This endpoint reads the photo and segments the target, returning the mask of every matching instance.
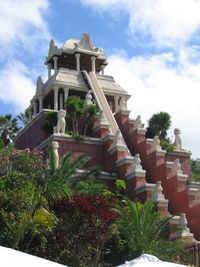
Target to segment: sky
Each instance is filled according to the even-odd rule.
[[[91,34],[93,42],[96,47],[102,47],[108,58],[108,65],[105,70],[105,75],[111,75],[131,96],[127,107],[131,110],[131,116],[135,118],[140,114],[146,126],[150,117],[155,113],[162,111],[168,112],[172,119],[172,125],[169,131],[169,138],[174,141],[173,128],[180,128],[182,133],[183,148],[191,151],[193,158],[200,157],[200,0],[70,0],[0,0],[0,41],[1,45],[0,54],[0,114],[12,113],[13,116],[25,110],[29,105],[30,100],[35,93],[37,76],[41,75],[45,82],[47,75],[47,69],[44,62],[48,52],[50,40],[54,38],[58,46],[62,47],[66,40],[70,38],[80,39],[82,33],[86,32]]]

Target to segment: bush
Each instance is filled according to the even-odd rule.
[[[52,134],[53,134],[53,129],[55,125],[56,127],[57,121],[57,112],[51,111],[53,112],[49,112],[46,114],[45,115],[44,123],[42,128],[45,132],[45,133],[49,135]]]

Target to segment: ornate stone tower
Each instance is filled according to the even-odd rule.
[[[42,150],[46,155],[50,144],[54,143],[59,160],[66,152],[71,151],[73,158],[85,152],[89,152],[92,157],[87,167],[98,166],[103,170],[99,178],[103,180],[112,190],[114,182],[117,178],[124,179],[126,183],[126,193],[129,198],[143,201],[152,200],[158,202],[158,208],[164,216],[168,214],[168,202],[170,214],[184,213],[184,224],[185,230],[183,234],[191,240],[192,236],[186,226],[188,219],[188,225],[195,237],[200,238],[200,200],[200,188],[195,184],[187,187],[186,182],[190,173],[190,160],[188,154],[180,145],[180,136],[176,137],[180,149],[171,154],[161,149],[159,138],[149,139],[145,137],[146,131],[139,115],[136,119],[130,119],[127,107],[128,93],[116,83],[113,77],[105,75],[104,70],[107,64],[107,58],[102,49],[94,46],[90,34],[83,33],[80,40],[69,39],[62,48],[58,48],[54,40],[50,41],[49,51],[45,61],[48,69],[48,80],[44,83],[39,75],[37,81],[36,92],[27,110],[29,114],[29,121],[25,128],[17,135],[15,142],[16,148],[21,149],[29,148]],[[42,130],[47,112],[52,112],[65,115],[64,104],[68,97],[74,95],[90,103],[95,103],[99,109],[99,114],[91,128],[91,135],[79,143],[71,136],[65,133],[63,124],[61,132],[47,134]],[[173,223],[178,224],[181,217],[177,216]]]

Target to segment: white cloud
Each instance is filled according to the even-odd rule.
[[[135,33],[139,32],[141,36],[142,35],[146,36],[150,36],[154,39],[154,44],[159,45],[170,46],[179,45],[191,39],[193,35],[196,31],[200,30],[200,1],[194,0],[123,0],[123,2],[120,0],[80,0],[83,4],[87,5],[91,5],[92,8],[96,10],[106,10],[112,13],[114,11],[125,10],[129,15],[129,32],[131,37],[135,37]]]
[[[4,69],[0,70],[1,81],[0,86],[0,100],[4,103],[12,103],[15,107],[16,113],[22,112],[29,106],[30,100],[33,96],[35,91],[34,85],[29,74],[29,72],[26,66],[21,62],[17,61],[13,61],[4,67]]]
[[[49,35],[48,34],[47,26],[42,16],[42,10],[48,10],[48,0],[37,0],[31,1],[23,0],[17,1],[19,0],[5,0],[7,1],[0,0],[0,23],[1,27],[0,36],[0,40],[3,42],[13,42],[15,45],[15,40],[17,41],[25,36],[30,29],[29,27],[34,27],[34,30],[39,30],[41,34]]]
[[[155,113],[161,111],[167,111],[172,117],[173,124],[169,135],[173,140],[173,130],[176,126],[182,130],[182,135],[184,148],[192,150],[194,157],[200,156],[200,145],[199,141],[200,131],[200,124],[199,126],[200,116],[199,110],[200,102],[200,64],[193,64],[189,61],[188,51],[186,50],[181,52],[178,58],[178,64],[177,68],[171,66],[171,64],[175,58],[172,53],[146,57],[139,56],[128,59],[125,57],[117,55],[112,55],[109,59],[109,64],[106,73],[113,75],[117,82],[132,95],[128,105],[129,108],[132,112],[132,116],[135,117],[140,114],[147,126],[147,120]],[[188,58],[188,60],[182,61],[182,54],[185,54],[185,58]]]
[[[33,80],[36,80],[36,75],[39,75],[40,70],[38,68],[37,59],[39,63],[42,57],[44,58],[47,51],[50,38],[50,36],[44,14],[48,12],[49,4],[48,0],[36,0],[32,1],[22,0],[0,0],[0,23],[1,27],[0,34],[1,47],[0,56],[0,73],[1,77],[0,90],[0,100],[4,103],[12,105],[12,109],[16,114],[28,107],[30,99],[31,99],[34,93],[34,89]],[[41,67],[42,73],[44,68],[42,63]],[[26,59],[29,58],[30,62]]]

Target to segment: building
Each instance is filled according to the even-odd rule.
[[[36,92],[27,110],[29,114],[29,121],[25,128],[16,136],[15,144],[18,149],[23,149],[27,147],[44,151],[46,155],[50,144],[57,142],[57,149],[60,159],[69,150],[74,158],[85,152],[91,152],[92,158],[87,166],[98,166],[103,170],[99,178],[103,180],[111,190],[116,178],[125,179],[127,188],[126,193],[130,199],[138,199],[142,201],[152,200],[158,202],[158,209],[165,217],[169,212],[176,215],[172,223],[183,225],[183,229],[177,233],[180,237],[185,237],[191,240],[194,234],[195,238],[200,239],[200,196],[198,185],[194,183],[187,187],[187,181],[191,174],[189,154],[181,148],[180,131],[176,132],[177,150],[171,154],[161,149],[158,138],[146,139],[146,131],[139,115],[135,120],[129,117],[130,112],[127,108],[127,102],[130,96],[127,92],[116,83],[113,77],[105,75],[104,70],[107,64],[107,58],[102,49],[95,47],[89,34],[84,33],[79,40],[69,39],[62,48],[58,48],[54,40],[50,41],[49,52],[45,61],[48,71],[48,80],[44,83],[39,75],[37,81]],[[70,135],[55,128],[53,133],[46,133],[43,129],[46,114],[52,112],[60,114],[59,110],[63,110],[65,101],[72,94],[90,103],[95,103],[99,109],[99,114],[90,128],[89,135],[82,141],[78,142]]]

